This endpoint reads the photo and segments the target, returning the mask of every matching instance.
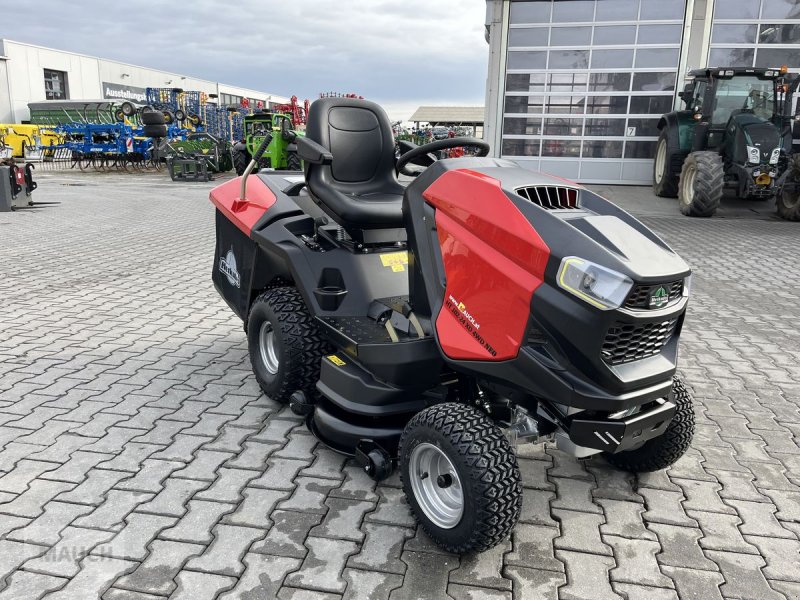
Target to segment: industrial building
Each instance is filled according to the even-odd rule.
[[[650,184],[658,129],[658,116],[678,106],[677,92],[682,89],[686,72],[699,67],[751,66],[800,68],[800,2],[790,0],[487,0],[486,32],[490,50],[485,123],[486,137],[498,154],[518,161],[521,165],[587,183]]]
[[[0,123],[23,123],[29,119],[28,103],[46,100],[80,100],[121,99],[144,102],[146,87],[158,88],[173,87],[216,95],[220,104],[235,105],[247,97],[254,108],[260,101],[265,107],[290,101],[287,97],[210,81],[160,70],[7,40],[0,38]]]

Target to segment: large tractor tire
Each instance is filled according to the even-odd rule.
[[[286,403],[294,392],[300,390],[312,395],[319,376],[321,358],[330,350],[307,309],[301,294],[293,287],[270,288],[255,299],[251,307],[247,323],[247,334],[250,358],[253,371],[262,390],[274,401]]]
[[[790,221],[800,221],[800,156],[796,156],[789,168],[792,171],[788,174],[784,186],[780,189],[776,195],[776,207],[778,215],[783,219]]]
[[[152,138],[166,138],[168,134],[168,130],[166,125],[162,124],[148,124],[143,127],[143,132],[144,136]]]
[[[301,160],[300,159],[297,152],[288,152],[287,159],[287,169],[291,171],[298,171],[302,170]]]
[[[646,442],[638,449],[620,452],[616,454],[605,454],[607,461],[619,469],[635,473],[656,471],[666,468],[683,456],[688,449],[693,438],[695,426],[695,415],[693,405],[693,398],[681,380],[677,376],[673,378],[673,383],[669,399],[676,404],[677,410],[672,420],[663,434]]]
[[[245,145],[241,143],[237,143],[231,150],[233,166],[238,177],[239,176],[243,175],[250,161],[250,157]]]
[[[666,129],[661,132],[657,145],[656,154],[654,161],[653,186],[653,191],[657,196],[674,198],[678,196],[679,182],[679,174],[673,171],[671,157],[669,151],[669,139],[667,130]]]
[[[711,217],[719,207],[723,192],[724,182],[724,169],[722,160],[718,153],[707,151],[697,151],[688,155],[684,162],[680,176],[678,197],[681,212],[685,215],[693,217]]]
[[[516,456],[504,434],[484,413],[463,404],[450,402],[431,406],[416,414],[405,427],[399,443],[399,460],[403,489],[415,517],[432,540],[447,551],[458,554],[483,551],[493,547],[506,538],[518,520],[522,501],[522,484]]]
[[[144,126],[153,125],[164,125],[166,122],[164,115],[160,112],[152,110],[147,111],[143,111],[140,115],[140,120]]]

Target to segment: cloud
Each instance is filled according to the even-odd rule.
[[[483,105],[488,48],[483,36],[485,7],[483,0],[406,0],[398,3],[385,0],[297,0],[278,2],[271,0],[246,0],[233,4],[212,0],[196,0],[188,4],[129,0],[122,10],[99,0],[81,1],[81,10],[62,0],[36,0],[36,12],[47,17],[33,20],[25,3],[13,3],[4,9],[3,22],[15,24],[11,30],[0,30],[0,37],[98,56],[274,93],[313,99],[322,91],[354,92],[388,105],[394,118],[407,118],[418,104]]]

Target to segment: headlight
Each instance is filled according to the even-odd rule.
[[[612,310],[622,305],[629,293],[633,285],[633,281],[625,275],[577,257],[565,257],[561,263],[558,274],[558,286],[594,306],[603,310]]]
[[[778,163],[780,156],[781,148],[779,147],[773,150],[770,156],[770,158],[769,163],[773,165]]]
[[[760,164],[760,151],[757,147],[747,146],[748,156],[748,162],[752,164]]]

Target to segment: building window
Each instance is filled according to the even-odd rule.
[[[718,0],[715,4],[711,43],[708,63],[710,67],[778,67],[786,63],[791,71],[800,67],[800,53],[797,49],[797,37],[800,32],[800,3],[790,0]]]
[[[69,98],[67,83],[67,72],[48,69],[44,69],[44,75],[45,95],[47,100],[64,100]]]
[[[542,166],[558,161],[575,165],[563,171],[581,174],[581,165],[588,162],[652,158],[651,152],[658,139],[657,118],[673,106],[683,34],[686,0],[514,0],[510,5],[504,110],[502,154],[508,157],[542,157]],[[774,4],[781,0],[764,0]]]

